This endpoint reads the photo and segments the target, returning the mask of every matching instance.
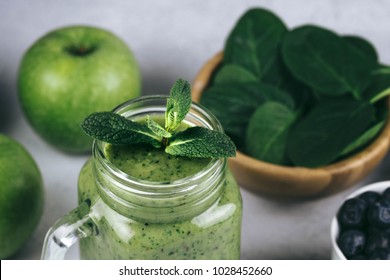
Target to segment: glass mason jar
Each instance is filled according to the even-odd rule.
[[[100,141],[94,141],[92,158],[87,161],[80,173],[78,190],[79,206],[57,222],[49,231],[46,237],[41,259],[62,259],[71,245],[80,240],[80,255],[82,259],[240,259],[240,241],[242,210],[242,201],[237,183],[228,169],[226,159],[212,159],[201,171],[179,180],[161,183],[142,180],[128,175],[120,170],[108,160],[104,150],[106,144]],[[130,119],[135,119],[148,115],[164,115],[167,97],[163,96],[149,96],[131,100],[117,107],[114,111]],[[219,131],[223,131],[219,122],[208,110],[193,103],[191,109],[185,120],[188,125],[196,125]]]

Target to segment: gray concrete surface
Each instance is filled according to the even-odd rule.
[[[321,1],[299,0],[252,1],[214,0],[207,1],[185,0],[146,0],[142,1],[120,0],[70,0],[66,1],[32,0],[0,0],[0,131],[20,141],[31,153],[36,160],[43,174],[46,194],[45,211],[37,230],[27,244],[15,255],[14,259],[39,259],[44,236],[51,225],[60,217],[76,206],[76,188],[78,173],[88,156],[74,156],[61,153],[46,144],[30,127],[22,114],[17,100],[16,81],[18,67],[22,54],[37,38],[55,28],[73,24],[90,24],[111,30],[123,39],[131,47],[141,67],[144,94],[165,94],[174,80],[179,77],[192,81],[204,62],[223,47],[225,37],[241,14],[250,7],[261,6],[276,12],[290,28],[307,23],[315,23],[335,30],[340,33],[360,35],[368,39],[376,46],[382,62],[390,64],[390,0],[325,0]],[[329,227],[331,218],[342,200],[352,189],[330,197],[315,200],[285,201],[272,199],[253,194],[243,189],[244,213],[242,235],[242,259],[328,259],[330,255]],[[386,158],[382,165],[368,178],[354,187],[370,182],[389,179],[390,158]],[[66,258],[78,259],[78,249],[73,247]]]

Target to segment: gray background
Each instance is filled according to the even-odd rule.
[[[0,0],[0,132],[15,138],[27,148],[38,163],[44,178],[46,195],[45,210],[40,224],[30,240],[14,258],[19,259],[39,259],[44,236],[50,226],[60,217],[76,206],[76,187],[79,170],[88,156],[74,156],[61,153],[48,145],[32,131],[21,113],[17,99],[16,84],[17,70],[22,54],[36,39],[53,29],[72,24],[89,24],[108,29],[120,36],[132,49],[140,65],[143,77],[143,94],[166,94],[172,83],[179,77],[192,81],[204,62],[223,47],[226,36],[241,14],[250,7],[258,6],[269,8],[282,18],[290,28],[306,23],[316,23],[344,34],[355,34],[365,37],[376,46],[382,62],[390,65],[390,0],[330,0],[316,1],[304,0],[244,1],[211,0],[207,1],[185,0],[170,1],[146,0],[140,1],[110,0],[79,1],[73,0],[62,1],[36,0]],[[353,189],[327,198],[295,201],[272,199],[253,194],[243,189],[244,212],[242,238],[242,259],[326,259],[330,257],[329,227],[331,218],[342,201]],[[354,188],[370,182],[389,179],[390,158],[386,158],[382,165],[368,178],[358,184]],[[78,251],[74,247],[66,257],[71,259],[78,258]]]

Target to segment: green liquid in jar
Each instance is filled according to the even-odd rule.
[[[127,174],[139,179],[156,182],[170,182],[178,180],[194,174],[200,171],[207,166],[210,161],[208,158],[193,158],[173,156],[168,154],[162,149],[157,149],[151,146],[143,145],[127,145],[123,146],[113,145],[106,145],[106,154],[109,160],[118,168]]]

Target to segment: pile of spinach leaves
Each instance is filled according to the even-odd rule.
[[[341,36],[327,29],[312,25],[306,25],[290,30],[286,26],[275,14],[267,10],[256,8],[248,11],[241,17],[227,38],[222,61],[214,72],[209,85],[202,94],[201,103],[210,109],[221,122],[226,132],[236,144],[239,150],[258,159],[276,164],[291,166],[318,167],[337,161],[361,150],[375,138],[383,128],[387,119],[387,105],[384,98],[390,94],[390,68],[379,63],[377,52],[370,42],[358,36]]]

